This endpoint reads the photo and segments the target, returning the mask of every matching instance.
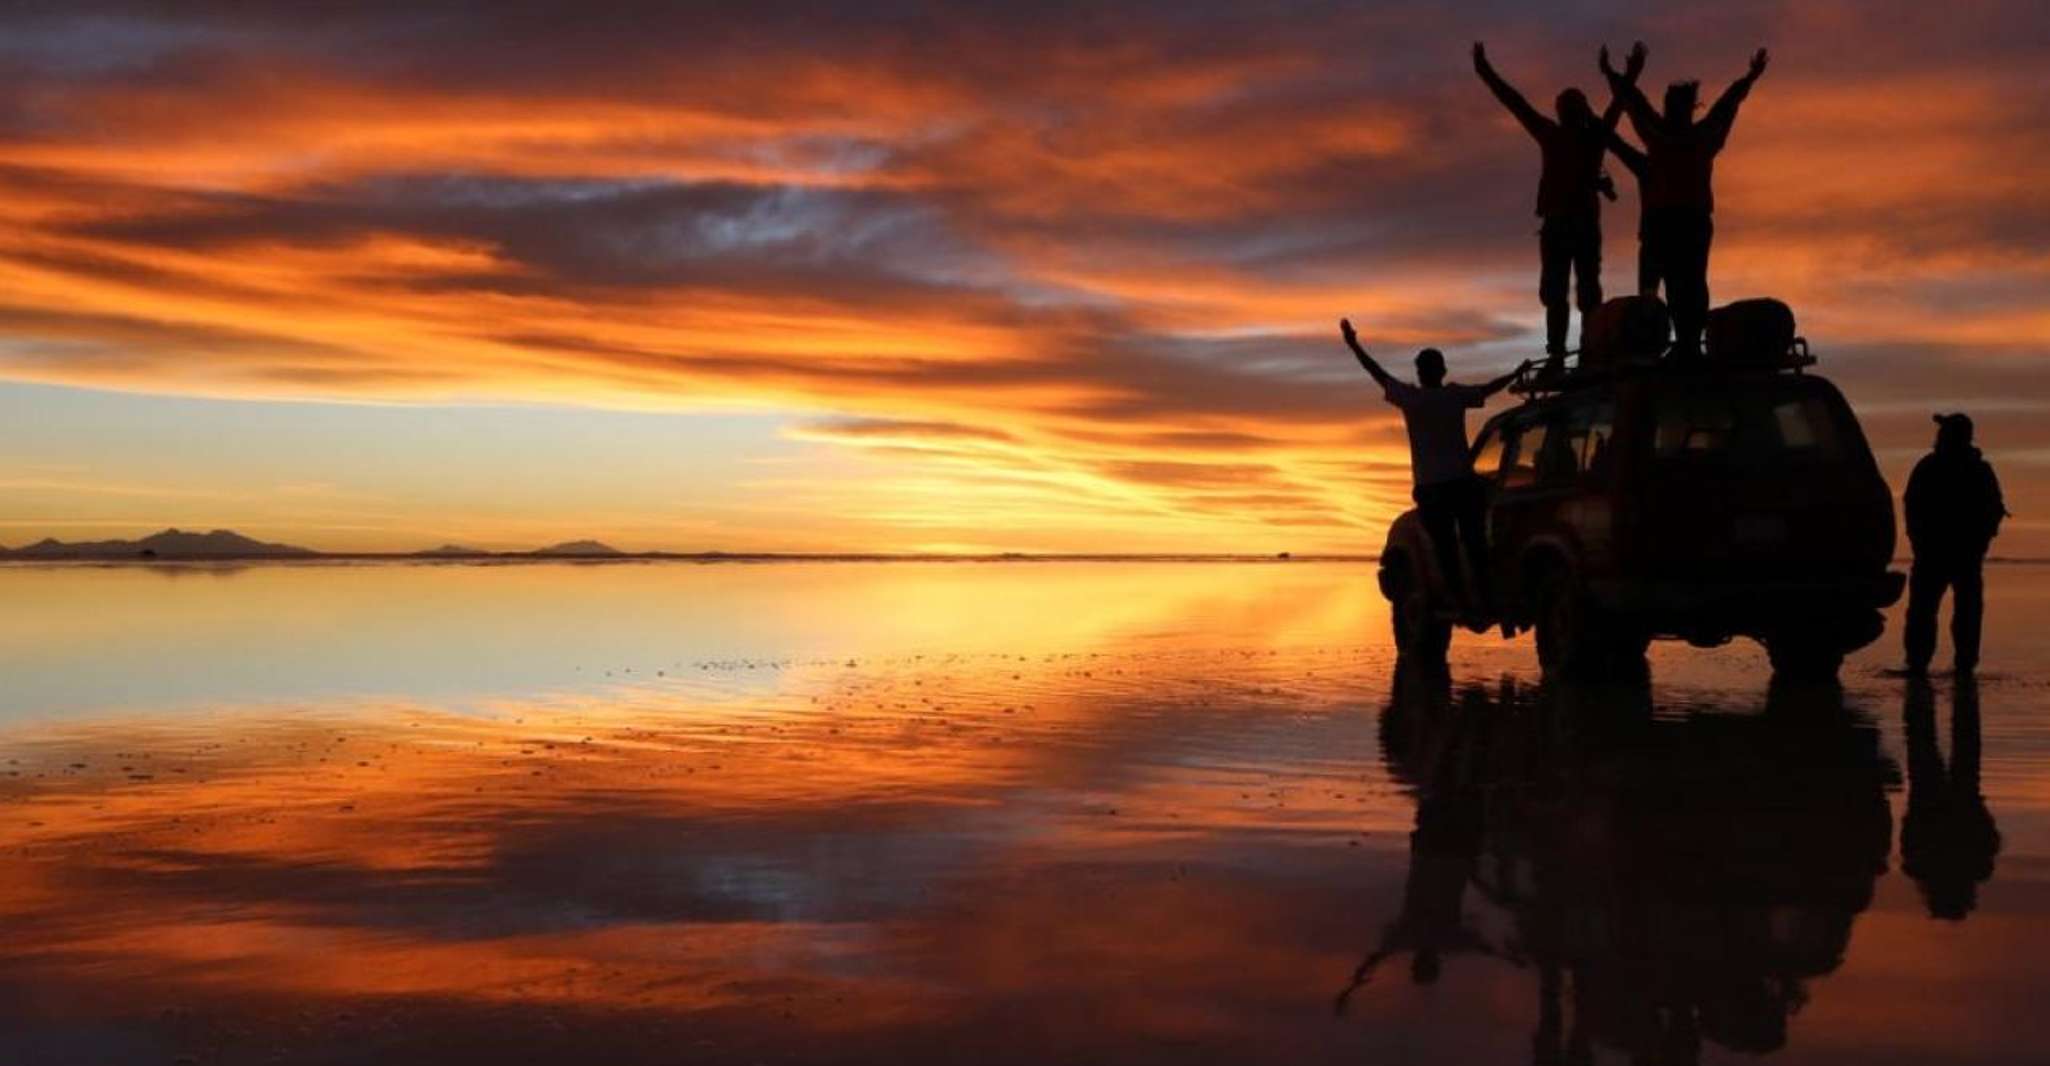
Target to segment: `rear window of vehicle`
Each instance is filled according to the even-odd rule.
[[[1833,458],[1840,452],[1835,413],[1825,398],[1813,395],[1791,395],[1783,390],[1744,393],[1698,394],[1669,397],[1661,404],[1655,438],[1655,454],[1664,460],[1694,456],[1718,456],[1737,461],[1781,461],[1796,457]]]
[[[1555,475],[1558,480],[1569,481],[1588,476],[1599,477],[1606,473],[1613,458],[1611,448],[1616,410],[1612,403],[1582,405],[1570,411],[1562,422],[1563,435]]]

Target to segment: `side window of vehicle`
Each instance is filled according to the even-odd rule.
[[[1571,412],[1565,423],[1566,449],[1565,461],[1571,464],[1571,478],[1604,477],[1614,459],[1611,450],[1616,409],[1611,401],[1584,405]]]
[[[1481,438],[1475,446],[1472,467],[1476,475],[1484,480],[1494,481],[1499,473],[1504,455],[1505,437],[1499,426],[1491,426],[1484,429]]]
[[[1660,412],[1656,438],[1656,453],[1661,458],[1720,452],[1728,448],[1735,423],[1734,413],[1727,397],[1721,396],[1669,397]]]
[[[1548,488],[1562,488],[1581,478],[1581,445],[1587,441],[1587,408],[1557,413],[1546,437],[1545,449],[1537,454],[1537,483]]]
[[[1504,425],[1504,435],[1507,442],[1502,460],[1500,483],[1503,489],[1510,490],[1533,487],[1538,483],[1540,464],[1546,453],[1548,426],[1543,422],[1532,422],[1519,425]]]

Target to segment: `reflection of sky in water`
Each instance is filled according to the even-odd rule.
[[[1882,672],[1891,643],[1860,655],[1839,695],[1768,690],[1756,648],[1659,648],[1654,692],[1546,690],[1533,683],[1529,644],[1460,637],[1451,690],[1398,693],[1370,569],[1358,565],[433,567],[255,568],[228,577],[97,570],[0,571],[45,618],[0,627],[0,654],[35,694],[7,696],[22,722],[0,736],[0,1022],[31,1062],[420,1060],[692,1061],[1528,1061],[1537,1047],[1718,1062],[2029,1061],[2046,1035],[2033,1001],[2050,976],[2040,916],[2050,908],[2050,737],[2038,707],[2047,680],[2023,623],[2041,613],[2050,570],[2005,569],[1996,587],[1977,790],[1948,680],[1920,695]],[[1932,899],[1971,901],[1962,921],[1931,918]],[[1414,979],[1424,950],[1439,957],[1435,984]],[[1333,1000],[1379,951],[1341,1012]]]
[[[1087,650],[1109,636],[1156,646],[1254,637],[1262,624],[1279,621],[1278,638],[1316,628],[1322,637],[1375,608],[1332,582],[1334,569],[1147,565],[820,564],[816,565],[396,565],[209,567],[0,567],[9,610],[0,621],[0,719],[94,710],[301,700],[355,694],[456,701],[554,691],[602,691],[612,686],[692,677],[740,694],[771,691],[788,664],[869,656]],[[1371,572],[1355,563],[1341,571],[1371,585]]]

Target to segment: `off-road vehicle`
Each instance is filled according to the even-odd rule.
[[[1488,524],[1493,605],[1460,605],[1449,596],[1430,540],[1415,510],[1395,519],[1380,557],[1379,583],[1391,606],[1395,642],[1405,661],[1442,668],[1452,629],[1460,619],[1513,635],[1534,629],[1538,656],[1546,673],[1586,677],[1641,670],[1649,640],[1672,637],[1707,647],[1748,636],[1763,644],[1778,675],[1833,678],[1845,654],[1873,642],[1883,631],[1882,609],[1899,598],[1904,578],[1888,569],[1896,539],[1892,496],[1849,404],[1832,384],[1807,369],[1815,363],[1798,337],[1784,350],[1740,359],[1716,350],[1712,331],[1710,356],[1689,360],[1615,361],[1520,383],[1524,403],[1487,421],[1473,443],[1474,471],[1489,485]]]

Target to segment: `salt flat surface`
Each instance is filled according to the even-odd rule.
[[[1995,568],[1985,675],[1975,686],[1894,678],[1898,627],[1847,666],[1840,691],[1773,688],[1758,648],[1657,646],[1651,686],[1569,690],[1539,685],[1529,642],[1459,635],[1449,685],[1398,679],[1371,564],[834,564],[0,569],[0,917],[0,1061],[45,1063],[509,1061],[1496,1062],[1557,1061],[2034,1062],[2050,1032],[2034,1002],[2049,987],[2050,667],[2034,630],[2050,617],[2050,567]]]

